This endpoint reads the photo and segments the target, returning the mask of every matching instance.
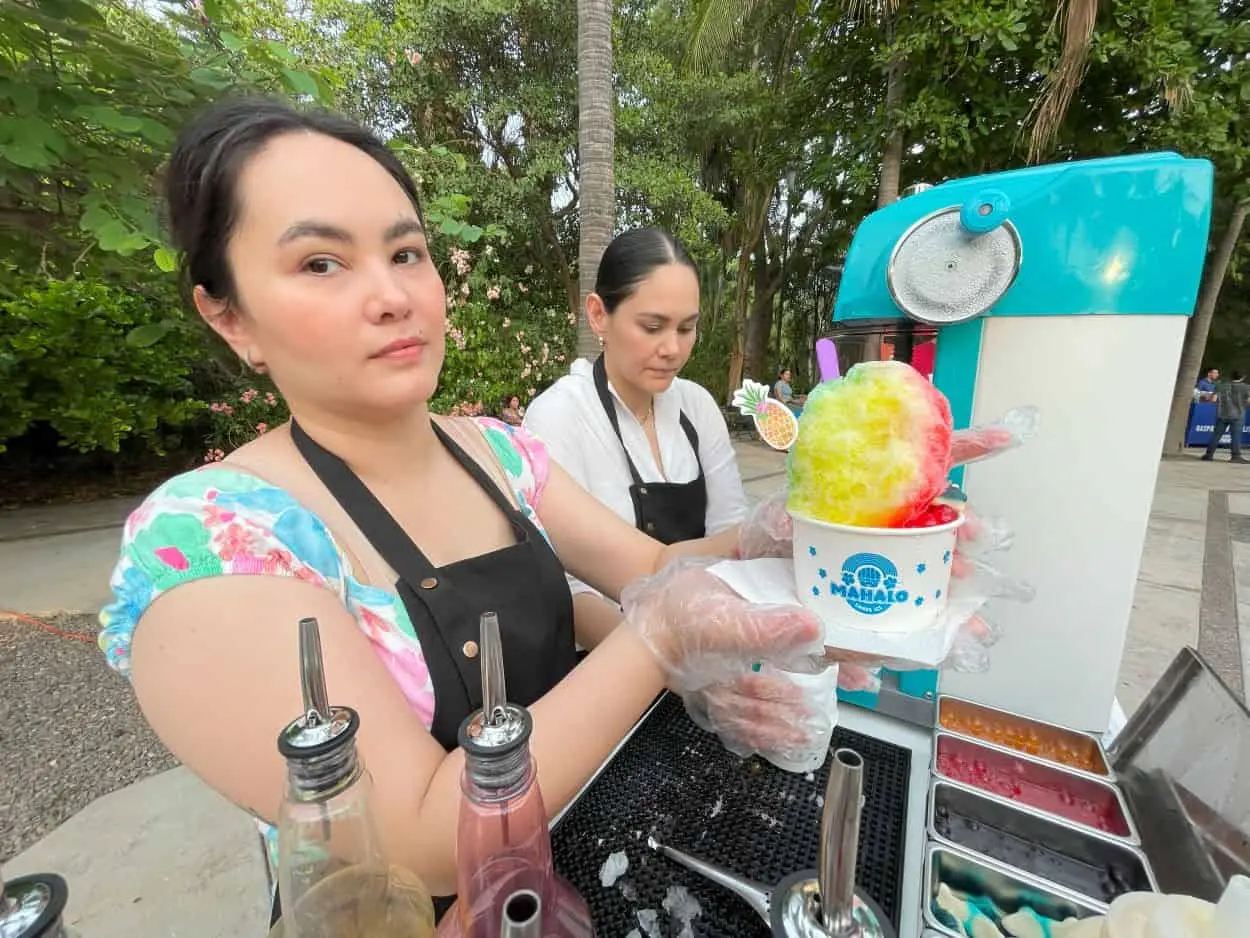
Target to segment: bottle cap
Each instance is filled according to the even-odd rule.
[[[16,878],[6,883],[0,879],[0,938],[48,938],[60,934],[61,918],[68,896],[68,890],[65,880],[56,874],[34,874]]]

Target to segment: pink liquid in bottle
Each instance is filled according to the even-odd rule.
[[[482,622],[483,709],[469,717],[460,728],[459,741],[465,760],[457,837],[457,901],[439,925],[438,936],[448,938],[591,938],[595,933],[587,904],[574,888],[555,872],[546,812],[529,746],[533,720],[526,709],[503,702],[503,679],[497,628],[490,613]],[[521,892],[536,895],[537,915],[527,926],[515,927],[506,921],[505,908]]]

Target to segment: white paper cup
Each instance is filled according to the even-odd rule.
[[[934,626],[947,604],[957,529],[967,520],[963,516],[948,524],[927,528],[869,528],[817,521],[797,514],[793,516],[793,550],[796,587],[802,602],[830,627],[857,629],[871,632],[901,634],[923,631]]]

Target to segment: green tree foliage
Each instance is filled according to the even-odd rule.
[[[169,270],[174,262],[162,245],[152,181],[180,126],[195,109],[228,88],[275,86],[271,76],[279,75],[291,90],[316,93],[318,85],[278,42],[247,41],[216,29],[204,13],[189,14],[173,6],[161,21],[119,3],[94,4],[81,0],[6,0],[0,4],[0,236],[0,254],[11,260],[35,256],[65,263],[94,249],[127,257],[141,251],[157,251],[157,263]],[[208,9],[226,11],[230,8],[219,0]]]
[[[0,303],[1,440],[36,422],[53,426],[73,448],[115,449],[128,439],[160,446],[168,433],[200,419],[212,445],[250,431],[192,403],[235,400],[248,389],[240,366],[177,308],[154,183],[174,135],[196,109],[225,92],[260,90],[347,111],[383,135],[420,181],[435,254],[450,296],[447,360],[435,407],[496,409],[505,396],[539,390],[566,369],[573,350],[578,278],[577,25],[569,0],[178,0],[0,0],[0,257]],[[788,364],[801,384],[812,380],[812,339],[827,327],[840,263],[859,220],[876,206],[883,147],[901,129],[903,186],[1024,166],[1047,77],[1061,70],[1064,39],[1058,4],[1016,0],[918,0],[880,5],[754,0],[710,67],[690,69],[687,54],[705,0],[619,0],[614,21],[617,228],[654,223],[677,233],[700,266],[703,306],[699,340],[688,373],[726,400],[732,363],[759,379]],[[1245,0],[1110,0],[1099,5],[1081,81],[1045,158],[1062,160],[1166,149],[1211,159],[1216,167],[1215,240],[1250,188],[1250,11]],[[1211,327],[1213,351],[1227,368],[1250,346],[1242,238]],[[39,370],[53,365],[65,374],[82,375],[81,388],[60,385]],[[886,98],[889,63],[903,62],[897,102]],[[112,311],[76,322],[84,308]]]
[[[167,304],[170,296],[152,295],[78,277],[62,280],[38,277],[17,281],[8,288],[13,295],[0,301],[0,441],[22,435],[33,422],[45,422],[55,429],[64,445],[84,453],[96,449],[117,453],[123,440],[136,437],[161,452],[166,434],[188,423],[203,407],[194,397],[191,379],[200,351],[190,327]]]

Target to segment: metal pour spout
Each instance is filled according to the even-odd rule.
[[[848,936],[856,934],[858,930],[854,916],[857,851],[862,810],[863,759],[856,751],[841,747],[834,752],[827,787],[821,825],[818,867],[821,923],[831,936]]]
[[[300,672],[304,712],[309,724],[316,722],[322,725],[331,721],[331,711],[326,684],[323,658],[319,634],[319,625],[316,618],[304,618],[299,621]]]
[[[482,707],[482,721],[484,726],[497,726],[507,721],[505,674],[498,618],[496,612],[486,612],[480,618],[480,635],[479,639],[481,659]]]
[[[543,922],[541,897],[535,891],[524,889],[515,892],[508,896],[503,907],[499,932],[500,938],[543,938],[542,926]]]

